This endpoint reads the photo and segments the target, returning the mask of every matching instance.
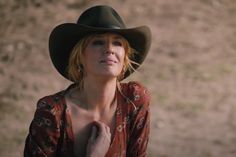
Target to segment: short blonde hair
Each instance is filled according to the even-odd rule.
[[[79,41],[74,47],[71,52],[67,69],[67,74],[69,79],[76,83],[79,87],[81,87],[83,80],[85,72],[81,63],[81,57],[89,41],[95,37],[97,35],[95,34],[87,36],[86,36]],[[132,65],[132,64],[139,65],[139,64],[131,60],[131,59],[136,51],[132,48],[131,47],[128,41],[124,38],[122,38],[122,40],[124,47],[125,51],[124,66],[121,73],[118,77],[118,81],[122,80],[126,71],[134,71],[135,69]]]

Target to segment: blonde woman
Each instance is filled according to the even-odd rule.
[[[67,89],[42,98],[38,101],[35,115],[31,123],[28,135],[26,139],[24,153],[24,157],[117,157],[145,157],[149,136],[150,127],[149,96],[147,89],[137,82],[120,83],[121,81],[135,71],[141,64],[144,60],[148,52],[151,41],[150,29],[146,26],[142,26],[133,28],[126,28],[121,18],[115,10],[108,6],[94,6],[84,11],[81,15],[76,23],[65,23],[55,27],[51,33],[49,41],[49,49],[52,62],[59,73],[69,80],[73,82]]]

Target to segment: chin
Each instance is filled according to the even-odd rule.
[[[99,75],[104,77],[105,78],[115,78],[120,75],[119,74],[118,72],[111,72],[105,71],[107,72],[103,72],[99,73]]]
[[[103,74],[100,76],[102,76],[106,78],[114,78],[118,76],[119,75],[111,74]]]

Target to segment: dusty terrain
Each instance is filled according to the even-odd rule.
[[[70,82],[61,77],[55,70],[50,61],[48,51],[48,36],[53,27],[61,23],[76,21],[81,11],[90,6],[97,4],[108,4],[117,9],[129,27],[145,24],[151,26],[153,37],[152,47],[146,61],[139,70],[140,71],[124,81],[135,80],[142,82],[152,93],[151,114],[151,132],[148,153],[148,157],[236,157],[236,151],[236,34],[236,0],[135,0],[131,1],[125,0],[119,0],[115,1],[107,0],[96,1],[92,0],[65,0],[61,1],[51,0],[0,0],[0,116],[0,156],[9,157],[22,157],[24,142],[35,108],[37,99],[65,88]]]

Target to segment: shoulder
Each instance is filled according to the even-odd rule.
[[[143,105],[148,106],[150,101],[150,94],[147,88],[140,83],[136,81],[131,81],[127,83],[122,83],[121,85],[122,89],[122,93],[123,91],[124,93],[128,98],[130,100],[134,103],[136,107],[143,106]]]
[[[41,137],[41,133],[46,134],[45,130],[46,131],[49,131],[49,129],[52,134],[57,133],[59,128],[61,124],[61,117],[63,109],[63,104],[61,100],[62,99],[61,92],[59,92],[54,94],[45,96],[39,99],[37,103],[37,107],[35,111],[33,119],[31,123],[30,128],[34,135],[35,137],[37,133],[39,137],[40,135]]]
[[[37,103],[37,107],[36,112],[44,111],[45,112],[50,112],[55,115],[58,114],[60,114],[64,107],[63,97],[64,91],[60,91],[58,92],[53,94],[47,95],[39,99]]]

